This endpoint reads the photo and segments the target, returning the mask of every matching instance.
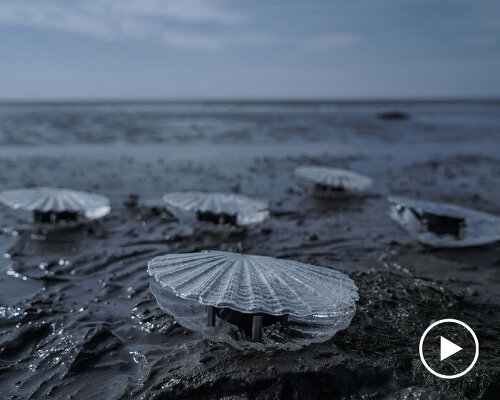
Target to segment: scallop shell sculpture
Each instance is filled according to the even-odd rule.
[[[174,317],[179,324],[189,329],[201,332],[204,337],[212,341],[229,343],[237,348],[254,348],[260,350],[281,348],[295,350],[314,342],[328,341],[337,331],[347,328],[355,312],[355,303],[358,299],[357,287],[353,281],[345,275],[332,269],[275,258],[218,251],[204,251],[199,253],[171,254],[157,257],[148,263],[148,271],[151,277],[151,290],[161,308]]]
[[[36,188],[18,189],[0,192],[0,202],[14,209],[21,209],[33,212],[35,223],[46,224],[82,222],[102,218],[111,211],[109,199],[102,195],[61,188],[41,187]]]
[[[362,192],[371,187],[373,183],[370,178],[349,170],[334,168],[315,166],[302,166],[295,169],[294,173],[297,179],[302,182],[314,185],[314,191],[316,195],[327,196],[358,193]]]
[[[167,209],[181,219],[193,221],[204,224],[206,226],[235,226],[244,227],[262,222],[269,217],[268,205],[266,202],[249,198],[241,195],[211,192],[200,192],[192,191],[190,192],[178,192],[165,194],[163,197]]]
[[[462,247],[482,245],[500,240],[500,217],[490,214],[448,204],[400,197],[389,197],[388,200],[392,205],[390,212],[391,218],[402,226],[410,235],[423,244],[435,247]]]

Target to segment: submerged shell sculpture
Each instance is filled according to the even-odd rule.
[[[301,181],[314,184],[314,194],[326,196],[360,192],[367,190],[372,184],[372,180],[368,177],[362,175],[348,170],[334,168],[314,166],[302,166],[295,169],[295,176]]]
[[[101,195],[61,188],[41,187],[35,188],[19,189],[0,192],[0,202],[15,209],[21,209],[33,212],[34,222],[40,224],[71,223],[86,221],[102,218],[111,211],[109,200],[107,197]]]
[[[402,226],[410,235],[423,244],[436,247],[461,247],[481,245],[500,240],[500,217],[482,212],[447,204],[399,197],[389,197],[388,200],[392,205],[390,213],[391,218]]]
[[[344,274],[328,268],[275,258],[218,251],[204,251],[200,253],[173,254],[157,257],[148,263],[148,271],[151,277],[151,290],[160,306],[177,320],[179,324],[189,329],[201,332],[209,340],[228,343],[237,348],[254,348],[260,350],[278,348],[294,350],[314,342],[321,342],[329,339],[338,331],[347,328],[355,312],[355,303],[358,299],[357,288],[354,282]]]
[[[162,197],[168,210],[182,219],[190,219],[214,225],[223,225],[246,226],[262,222],[269,217],[268,204],[262,201],[249,198],[241,195],[209,192],[178,192],[166,194]]]

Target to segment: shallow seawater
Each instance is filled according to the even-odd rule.
[[[500,215],[500,155],[500,103],[142,103],[119,104],[62,104],[0,105],[0,189],[39,185],[53,185],[98,192],[111,197],[113,210],[103,221],[67,232],[38,236],[19,215],[0,208],[0,339],[0,397],[16,399],[66,398],[119,399],[221,398],[228,395],[243,398],[342,398],[346,399],[413,398],[493,398],[499,389],[500,247],[498,243],[478,248],[447,250],[429,249],[416,243],[389,219],[385,195],[392,194],[454,203]],[[355,280],[361,292],[357,313],[350,327],[325,343],[313,345],[297,352],[240,352],[225,345],[206,342],[199,334],[185,330],[160,310],[150,292],[146,263],[155,256],[170,252],[191,252],[205,249],[218,249],[286,258],[339,269]],[[272,219],[242,232],[203,233],[178,221],[161,208],[160,198],[166,191],[209,190],[234,192],[271,201]],[[450,382],[433,379],[420,364],[417,341],[430,322],[443,318],[458,318],[472,325],[481,340],[481,356],[477,366],[465,378]],[[340,200],[318,200],[308,195],[293,179],[293,168],[308,163],[346,168],[371,176],[376,186],[364,197]],[[378,112],[398,110],[410,113],[409,121],[379,121]],[[139,195],[138,206],[128,199],[131,194]]]

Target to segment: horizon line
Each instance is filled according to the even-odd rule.
[[[181,97],[176,98],[164,97],[134,97],[115,98],[111,97],[53,98],[0,98],[0,105],[59,104],[122,104],[145,103],[199,103],[211,103],[215,104],[220,103],[239,103],[243,104],[262,103],[316,104],[321,103],[392,103],[396,102],[419,103],[447,103],[486,102],[500,102],[500,96],[420,96],[398,97],[379,97],[375,96],[359,97],[282,97],[275,96],[249,97]]]

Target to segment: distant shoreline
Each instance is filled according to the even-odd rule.
[[[244,99],[240,98],[200,99],[165,99],[141,98],[115,99],[111,98],[107,99],[38,99],[34,100],[22,99],[0,99],[0,106],[35,105],[65,105],[70,104],[81,105],[118,104],[116,105],[129,104],[198,104],[203,105],[218,104],[222,105],[226,104],[257,105],[273,104],[292,105],[344,105],[397,104],[465,104],[469,103],[486,104],[493,104],[500,103],[500,97],[492,97],[490,98],[405,98],[369,99],[357,99],[299,98],[260,98],[252,98]]]

